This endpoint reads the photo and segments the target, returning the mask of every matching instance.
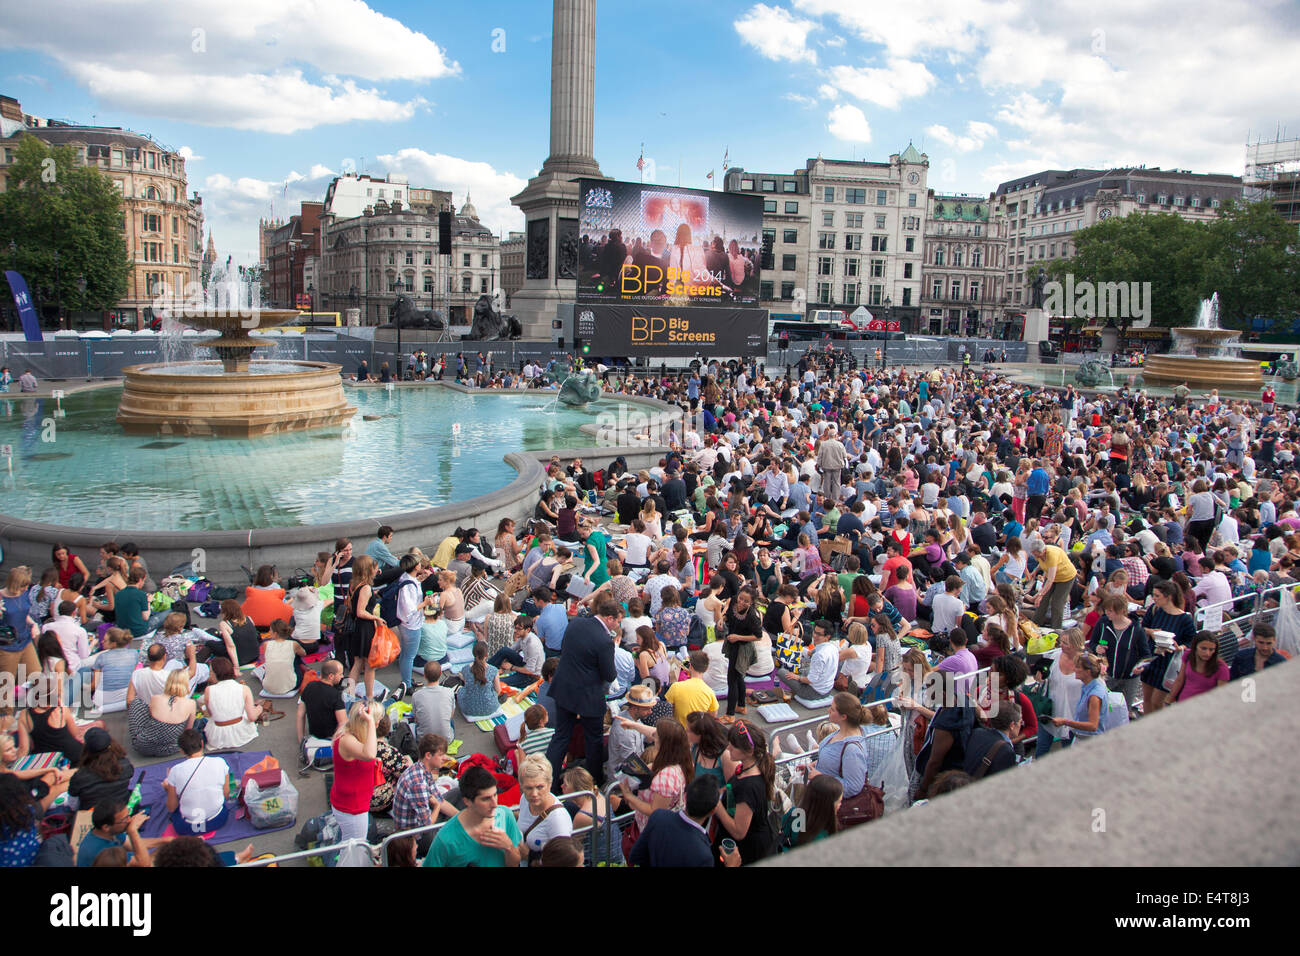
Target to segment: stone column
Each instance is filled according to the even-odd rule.
[[[594,156],[594,107],[596,0],[554,0],[551,99],[550,153],[542,169],[581,175],[600,175]]]

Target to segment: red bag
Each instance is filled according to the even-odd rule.
[[[521,794],[517,781],[512,777],[497,770],[494,761],[486,755],[481,753],[475,753],[461,760],[457,773],[458,778],[462,777],[470,766],[478,766],[489,771],[497,781],[498,789],[498,805],[512,807],[519,804]]]
[[[386,624],[382,622],[376,622],[374,635],[368,661],[370,666],[376,670],[387,666],[396,660],[400,653],[400,640],[394,631]]]

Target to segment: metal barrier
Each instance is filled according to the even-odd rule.
[[[263,867],[281,864],[285,862],[332,854],[337,854],[352,846],[358,846],[363,847],[373,855],[375,849],[366,840],[355,839],[278,856],[272,858],[255,860],[236,865],[240,867],[249,868]]]

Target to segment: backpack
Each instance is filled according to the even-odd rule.
[[[389,738],[390,745],[401,754],[408,756],[414,762],[419,760],[417,742],[413,730],[407,721],[403,720],[397,722]]]
[[[403,587],[410,585],[420,586],[418,581],[408,580],[395,582],[384,589],[380,597],[380,617],[391,627],[398,627],[400,623],[397,610],[398,599]]]

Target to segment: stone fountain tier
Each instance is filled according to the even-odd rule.
[[[301,371],[261,374],[242,372],[209,375],[169,374],[165,364],[136,365],[124,369],[125,384],[117,415],[118,422],[128,434],[208,435],[242,438],[261,436],[282,432],[343,425],[350,421],[357,409],[346,402],[339,365],[310,362],[289,362]],[[215,366],[224,362],[195,363]]]
[[[1147,356],[1142,371],[1144,380],[1163,385],[1177,385],[1181,383],[1211,387],[1261,386],[1263,379],[1258,362],[1224,353],[1240,353],[1236,346],[1241,332],[1231,329],[1192,327],[1171,328],[1175,351],[1168,354]]]

